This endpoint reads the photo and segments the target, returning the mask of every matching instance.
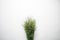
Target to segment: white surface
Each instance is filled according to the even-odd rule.
[[[60,4],[59,3],[60,1],[58,0],[0,0],[0,40],[26,40],[26,37],[23,26],[24,21],[28,18],[26,17],[31,17],[35,19],[36,21],[36,29],[35,33],[34,40],[60,40],[60,29],[59,31],[60,26],[59,23],[60,25],[60,20],[59,7]]]

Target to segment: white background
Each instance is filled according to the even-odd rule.
[[[36,29],[34,37],[34,40],[60,40],[60,20],[59,7],[60,3],[59,5],[60,1],[60,0],[0,0],[0,40],[27,40],[24,29],[23,25],[25,20],[29,17],[30,17],[36,20]]]

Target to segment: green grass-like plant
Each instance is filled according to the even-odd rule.
[[[34,20],[30,18],[29,18],[25,21],[24,25],[24,29],[26,33],[27,39],[28,40],[34,40],[34,36],[35,28],[35,20]]]

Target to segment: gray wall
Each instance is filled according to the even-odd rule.
[[[59,5],[60,1],[58,0],[0,0],[0,40],[26,40],[26,37],[25,32],[23,26],[24,21],[28,18],[26,17],[31,17],[35,19],[36,19],[36,29],[35,33],[34,40],[60,40],[60,20],[59,7],[60,3]]]

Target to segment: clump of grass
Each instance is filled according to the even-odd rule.
[[[24,29],[26,33],[27,39],[28,40],[34,40],[34,36],[35,28],[35,20],[30,18],[29,18],[25,21],[24,25]]]

